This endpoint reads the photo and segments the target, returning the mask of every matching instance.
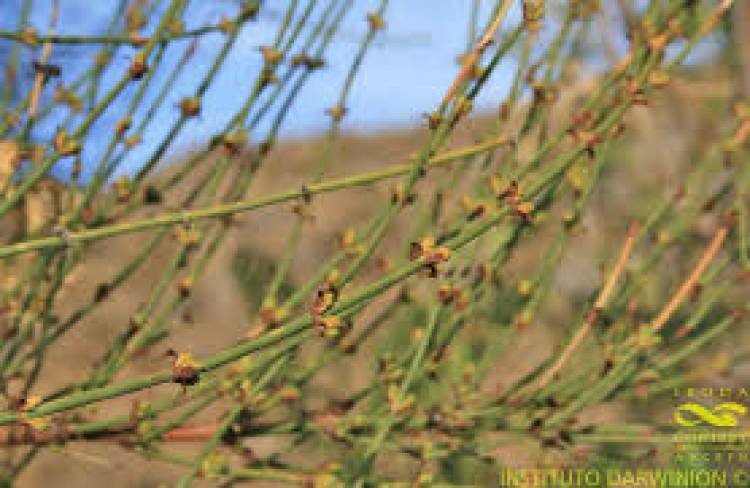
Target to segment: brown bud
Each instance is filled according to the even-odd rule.
[[[148,69],[146,54],[144,51],[139,51],[134,57],[132,61],[129,69],[129,73],[132,79],[140,79],[145,73]]]
[[[78,154],[81,150],[81,146],[79,142],[68,135],[67,131],[64,129],[60,129],[56,134],[54,140],[54,145],[55,149],[60,156],[69,156]]]
[[[224,134],[221,138],[221,142],[227,151],[231,154],[237,155],[244,148],[248,141],[248,135],[246,131],[242,129],[238,129],[230,133]]]
[[[259,49],[262,54],[265,65],[275,65],[279,63],[282,59],[282,54],[276,49],[270,46],[261,46]]]
[[[181,110],[184,117],[195,117],[199,115],[201,110],[201,103],[199,98],[195,97],[189,97],[185,98],[181,101],[179,106]]]
[[[326,110],[326,114],[332,117],[334,122],[339,122],[344,116],[347,112],[346,108],[340,105],[335,106],[330,108]]]
[[[194,284],[194,280],[190,277],[185,277],[177,282],[177,291],[181,298],[187,298],[191,294]]]
[[[324,284],[317,292],[311,308],[311,313],[316,316],[319,316],[331,309],[338,299],[338,290],[336,287],[329,284]]]
[[[423,115],[427,119],[430,130],[435,130],[439,127],[442,122],[442,116],[436,111],[431,113]]]
[[[514,210],[517,215],[521,217],[528,222],[531,218],[534,210],[534,203],[528,202],[522,202],[515,206]]]
[[[381,30],[385,28],[385,22],[383,18],[378,13],[372,12],[367,14],[367,20],[370,26],[370,29],[374,31]]]
[[[230,19],[226,16],[222,16],[218,24],[219,30],[225,34],[231,34],[236,28],[236,24]]]
[[[118,138],[122,138],[125,134],[130,128],[132,124],[132,121],[130,117],[125,117],[125,118],[118,120],[115,126],[115,131]]]
[[[168,354],[174,357],[173,372],[173,381],[184,386],[190,386],[195,384],[200,380],[199,371],[199,363],[194,359],[190,353],[183,352],[181,353],[177,353],[173,351],[169,351]]]

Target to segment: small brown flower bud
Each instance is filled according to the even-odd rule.
[[[343,323],[340,317],[334,316],[326,316],[324,317],[317,317],[315,320],[315,326],[321,337],[334,338],[341,334]]]
[[[194,226],[179,225],[175,227],[174,234],[174,238],[183,246],[188,249],[195,248],[200,243],[201,235],[200,231]]]
[[[428,122],[428,126],[431,130],[435,130],[439,127],[442,122],[442,116],[436,111],[424,115]]]
[[[199,372],[200,364],[195,360],[191,354],[186,352],[178,353],[174,351],[169,351],[168,354],[174,357],[173,370],[173,380],[174,382],[184,386],[189,386],[194,385],[199,381],[200,377]]]
[[[131,149],[136,146],[140,144],[141,140],[142,140],[140,135],[138,134],[132,134],[124,139],[124,143],[126,147],[126,148]]]
[[[199,115],[201,110],[201,103],[199,97],[189,97],[182,99],[179,106],[181,110],[184,117],[195,117]]]
[[[330,116],[334,122],[338,122],[343,119],[347,112],[347,110],[345,107],[338,105],[330,108],[326,110],[326,114]]]
[[[450,285],[445,284],[438,287],[438,298],[440,302],[444,304],[448,304],[452,302],[455,298],[457,293],[457,289],[456,289]]]
[[[439,247],[431,250],[427,256],[428,263],[433,264],[439,264],[445,262],[449,260],[451,256],[451,251],[446,247]]]
[[[316,316],[319,316],[331,309],[338,299],[338,289],[330,284],[324,284],[317,292],[311,308],[311,313]]]
[[[119,202],[124,202],[128,200],[131,195],[132,189],[132,183],[128,177],[122,174],[115,182],[114,186],[116,195]]]
[[[354,244],[356,240],[356,233],[354,229],[350,227],[345,231],[338,236],[338,244],[340,249],[345,251],[350,249]]]
[[[194,280],[190,277],[185,277],[177,282],[177,287],[178,293],[182,299],[187,298],[191,294],[194,284]]]
[[[433,249],[435,243],[434,238],[430,237],[425,237],[420,241],[411,243],[410,246],[409,258],[412,260],[416,260],[421,258]]]
[[[118,138],[122,138],[125,134],[130,128],[132,124],[132,119],[129,117],[125,117],[125,118],[118,120],[115,126],[115,132]]]
[[[540,30],[541,26],[541,22],[544,16],[545,3],[544,0],[523,0],[523,16],[525,28],[531,33],[534,34]]]
[[[472,200],[469,196],[465,195],[462,199],[462,206],[467,215],[467,220],[473,220],[480,217],[486,213],[487,209],[487,205],[483,202],[479,202]]]
[[[262,54],[263,58],[265,64],[272,66],[278,64],[282,60],[282,56],[281,52],[274,48],[270,46],[262,46],[258,48]]]
[[[129,73],[132,79],[140,79],[145,73],[148,69],[146,54],[144,51],[139,51],[134,57],[132,61],[129,69]]]
[[[523,218],[525,220],[530,220],[533,212],[534,211],[534,207],[533,203],[529,202],[523,202],[516,205],[515,210],[516,214]]]
[[[242,129],[238,129],[230,133],[224,134],[221,138],[221,142],[228,152],[235,155],[239,153],[246,145],[248,141],[248,135],[246,131]]]
[[[372,12],[367,14],[367,20],[370,26],[370,30],[376,31],[381,30],[385,28],[385,22],[383,18],[378,13]]]
[[[231,34],[236,28],[236,24],[230,19],[226,16],[222,16],[218,24],[219,30],[225,34]]]
[[[68,135],[67,131],[64,129],[60,129],[56,134],[54,140],[54,145],[55,149],[60,156],[69,156],[78,154],[81,150],[81,146],[79,142]]]

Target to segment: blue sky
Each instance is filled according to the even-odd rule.
[[[386,14],[387,28],[369,52],[350,96],[344,129],[358,131],[393,128],[421,123],[423,113],[434,108],[458,69],[456,58],[466,47],[471,2],[463,0],[391,0]],[[170,153],[204,143],[228,118],[248,93],[261,62],[258,46],[271,43],[289,0],[266,1],[258,21],[246,24],[232,53],[203,100],[203,112],[200,120],[189,121]],[[326,56],[328,66],[311,78],[289,114],[281,132],[281,137],[303,137],[324,131],[329,121],[324,114],[326,108],[335,103],[344,77],[361,39],[367,32],[366,14],[380,3],[376,0],[359,0],[354,3]],[[133,170],[147,156],[177,116],[176,106],[182,98],[193,93],[221,44],[223,35],[218,33],[204,36],[195,57],[164,105],[141,147],[127,159],[128,170]],[[59,33],[100,34],[118,1],[60,0]],[[234,15],[238,2],[230,0],[192,1],[185,17],[188,28],[218,21],[223,14]],[[53,52],[52,61],[63,67],[63,83],[69,83],[90,65],[91,48],[69,47],[63,52]],[[513,70],[511,65],[499,70],[478,102],[479,107],[495,105],[507,89]],[[126,107],[127,99],[137,89],[134,83],[119,99],[119,105],[108,111],[94,127],[94,133],[108,131]],[[101,84],[102,92],[121,76],[135,50],[126,46],[116,51],[116,67],[107,72]],[[36,0],[30,23],[42,33],[47,29],[50,2]],[[0,28],[15,31],[20,1],[5,3],[0,20]],[[166,74],[187,44],[180,42],[169,48],[161,73]],[[103,148],[88,143],[84,157],[89,169]],[[43,137],[65,118],[63,109],[57,112],[53,122],[39,128],[37,135]],[[136,112],[135,123],[155,96],[163,76],[157,76],[142,111]],[[519,13],[513,10],[509,20],[517,22]],[[485,1],[482,10],[485,15],[492,2]],[[21,76],[32,76],[29,67]]]
[[[456,57],[466,49],[467,29],[472,1],[466,0],[391,0],[386,15],[387,28],[368,54],[350,96],[344,130],[355,131],[397,128],[421,123],[423,114],[436,106],[457,72]],[[246,24],[232,53],[204,98],[201,119],[189,121],[167,156],[204,144],[234,112],[247,94],[262,62],[258,46],[271,43],[289,0],[265,0],[259,20]],[[304,137],[324,131],[329,122],[323,111],[335,103],[344,77],[362,36],[367,32],[366,13],[377,8],[379,0],[356,0],[326,56],[329,66],[311,78],[289,114],[281,132],[281,137]],[[147,158],[178,116],[177,104],[184,97],[192,95],[222,42],[223,33],[204,36],[195,56],[158,114],[142,145],[125,160],[124,171],[132,172]],[[60,0],[61,9],[58,33],[100,34],[119,0]],[[84,165],[89,171],[104,148],[97,141],[110,132],[137,87],[133,83],[120,97],[117,104],[105,113],[93,128],[94,144],[85,144]],[[193,1],[184,17],[188,28],[216,22],[225,14],[234,15],[237,10],[238,0]],[[476,103],[477,110],[494,110],[507,92],[515,69],[515,63],[512,55],[495,72]],[[90,65],[92,49],[75,47],[51,57],[63,68],[63,82],[67,84]],[[179,42],[168,48],[166,59],[144,103],[134,118],[135,125],[154,98],[166,74],[177,61],[186,44]],[[125,45],[117,50],[115,67],[107,72],[101,84],[100,93],[121,77],[135,50]],[[1,0],[0,29],[15,30],[20,0]],[[45,32],[49,16],[49,1],[36,0],[30,23],[41,32]],[[37,135],[43,137],[65,118],[66,113],[61,108],[49,123],[40,127]],[[518,23],[521,14],[517,5],[509,13],[508,24]],[[480,17],[483,22],[495,1],[484,0]],[[31,76],[29,67],[21,76]],[[268,126],[260,126],[260,132],[264,134]],[[65,164],[55,170],[66,172]]]

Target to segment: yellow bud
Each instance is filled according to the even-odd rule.
[[[200,365],[198,361],[194,359],[191,353],[186,352],[182,352],[177,354],[175,361],[174,366],[180,368],[198,368]]]
[[[526,279],[523,279],[518,282],[517,287],[517,291],[520,296],[526,297],[530,295],[533,289],[533,286],[530,280]]]

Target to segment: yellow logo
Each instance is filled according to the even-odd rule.
[[[738,415],[745,415],[747,412],[747,406],[733,402],[726,402],[717,405],[712,409],[696,403],[685,403],[677,406],[674,412],[674,420],[680,425],[688,427],[696,426],[705,423],[718,427],[735,427],[739,425]],[[686,419],[685,414],[689,414]]]

